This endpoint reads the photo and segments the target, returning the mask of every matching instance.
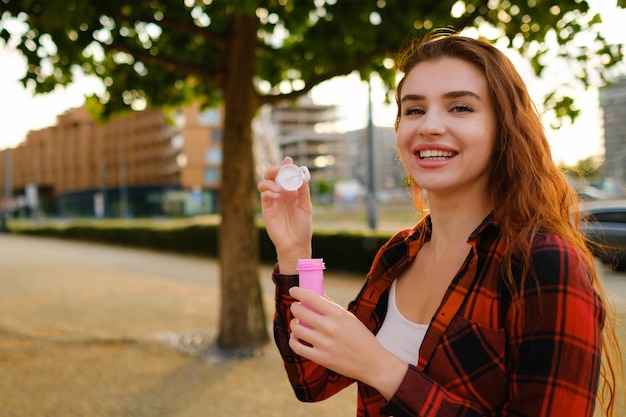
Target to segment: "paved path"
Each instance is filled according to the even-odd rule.
[[[218,320],[218,269],[216,260],[78,242],[0,234],[0,417],[161,417],[243,417],[354,416],[355,392],[353,387],[327,401],[316,404],[301,404],[294,398],[275,348],[269,343],[256,358],[220,363],[214,363],[183,354],[167,343],[182,338],[190,345],[214,334]],[[346,305],[359,289],[361,277],[326,272],[326,290],[339,304]],[[606,275],[605,282],[621,304],[626,298],[626,274]],[[270,267],[263,266],[261,273],[268,315],[271,319],[273,284],[269,281]]]
[[[351,390],[327,402],[316,404],[302,404],[296,400],[288,383],[276,350],[272,344],[265,347],[259,357],[222,363],[209,363],[181,353],[166,343],[169,336],[188,338],[187,343],[192,346],[195,339],[214,335],[218,320],[218,267],[215,260],[69,241],[0,234],[0,417],[125,417],[130,417],[313,416],[353,416],[355,408],[355,392]],[[344,306],[357,292],[360,280],[346,275],[327,274],[328,292]],[[261,271],[268,317],[271,318],[273,284],[269,281],[270,268],[266,266]]]

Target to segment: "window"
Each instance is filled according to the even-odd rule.
[[[220,113],[219,109],[213,108],[215,109],[208,109],[198,114],[198,123],[202,126],[218,126],[220,123]]]
[[[204,172],[204,182],[207,183],[216,183],[220,182],[221,178],[220,170],[216,169],[205,169]]]
[[[174,149],[181,149],[183,146],[184,142],[184,138],[182,134],[178,133],[171,137],[171,144]]]
[[[223,131],[221,130],[212,130],[211,133],[211,139],[212,143],[221,143],[223,140]]]
[[[206,164],[215,165],[221,165],[222,163],[222,149],[216,148],[210,148],[205,151],[205,162]]]

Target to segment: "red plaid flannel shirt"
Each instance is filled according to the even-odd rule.
[[[496,224],[488,217],[467,240],[472,252],[455,277],[431,323],[420,350],[418,366],[410,366],[397,392],[388,402],[374,389],[359,382],[357,416],[456,416],[593,416],[601,356],[601,333],[604,320],[604,312],[583,265],[575,250],[558,236],[551,234],[538,234],[533,246],[533,261],[539,284],[527,283],[512,300],[501,274],[501,263],[505,247]],[[431,236],[428,217],[423,225],[396,234],[378,252],[362,289],[348,308],[375,334],[385,317],[389,286],[414,258],[422,245]],[[297,283],[297,276],[279,275],[276,269],[273,278],[276,285],[276,312],[274,320],[274,336],[296,396],[302,401],[319,401],[329,397],[355,381],[294,354],[288,346],[291,298],[287,290]],[[524,307],[515,314],[513,306],[521,301]],[[518,277],[522,266],[514,262],[514,272]]]

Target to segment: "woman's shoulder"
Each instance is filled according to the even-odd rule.
[[[588,282],[589,262],[582,249],[572,242],[559,234],[548,232],[540,232],[536,234],[531,247],[531,255],[533,268],[542,282],[551,281],[557,282],[568,281],[576,281],[580,279]]]
[[[535,256],[540,256],[543,254],[561,257],[564,256],[571,256],[573,253],[577,258],[580,254],[580,251],[577,245],[570,240],[559,234],[546,231],[539,231],[534,236],[531,247],[531,253]]]

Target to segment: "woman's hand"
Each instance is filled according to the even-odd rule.
[[[258,189],[261,195],[262,216],[269,236],[276,249],[280,272],[284,274],[297,274],[296,264],[298,259],[311,258],[312,220],[312,207],[308,183],[303,184],[297,191],[287,191],[274,181],[280,167],[274,166],[268,169],[263,180],[258,183]],[[286,156],[281,165],[292,163],[292,159]]]
[[[375,388],[389,400],[395,393],[406,373],[408,365],[385,349],[376,339],[374,335],[351,313],[329,299],[318,295],[311,291],[293,286],[290,290],[290,295],[302,302],[292,303],[291,310],[295,317],[290,324],[291,334],[289,343],[291,348],[295,353],[343,375],[360,381]]]

